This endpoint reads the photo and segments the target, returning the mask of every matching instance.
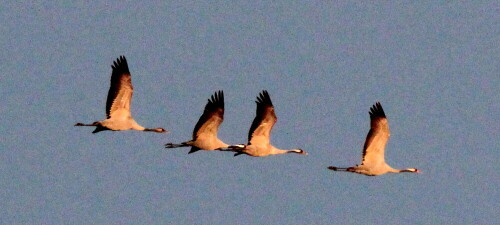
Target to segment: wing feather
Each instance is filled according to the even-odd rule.
[[[218,90],[220,91],[214,93],[208,101],[205,107],[204,112],[197,122],[193,131],[193,140],[196,140],[199,135],[203,134],[216,136],[218,128],[223,121],[224,113],[224,94],[222,90]]]
[[[108,119],[115,115],[123,113],[130,115],[130,108],[133,91],[131,76],[125,56],[120,56],[117,60],[113,62],[112,69],[111,82],[110,87],[107,98],[106,107],[106,115]]]
[[[385,151],[385,147],[389,139],[390,133],[389,125],[384,111],[379,101],[376,104],[372,106],[369,113],[371,121],[371,128],[368,134],[364,145],[363,152],[363,156],[362,165],[374,165],[385,162],[385,156],[384,158]]]
[[[249,140],[248,144],[259,145],[269,145],[270,141],[270,134],[273,127],[277,120],[273,104],[269,95],[267,91],[263,90],[257,98],[257,107],[256,116],[254,119],[248,134],[248,140]]]

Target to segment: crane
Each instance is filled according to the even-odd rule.
[[[113,62],[110,88],[108,93],[106,105],[106,119],[101,121],[97,121],[90,124],[77,123],[75,126],[94,126],[97,128],[91,133],[95,133],[106,130],[118,131],[131,129],[135,130],[162,133],[168,132],[162,128],[145,128],[138,124],[133,118],[130,111],[131,100],[133,93],[133,88],[131,80],[131,76],[125,56],[120,56],[117,60]]]
[[[362,163],[353,167],[341,168],[331,166],[327,168],[336,171],[344,171],[373,176],[389,173],[401,173],[403,172],[420,173],[419,169],[411,168],[399,170],[393,168],[386,163],[384,155],[385,147],[389,139],[390,133],[388,121],[380,102],[376,102],[370,109],[371,128],[367,136],[364,146],[362,156]]]

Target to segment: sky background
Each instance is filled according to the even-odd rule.
[[[187,1],[160,1],[144,3],[133,1],[78,3],[63,1],[4,2],[0,8],[0,105],[0,224],[471,224],[497,224],[500,220],[499,164],[500,132],[500,4],[496,1],[320,1],[213,1],[206,3]],[[165,143],[187,141],[210,95],[219,89],[225,92],[225,120],[219,130],[219,137],[227,143],[245,143],[249,127],[255,115],[255,97],[264,89],[270,92],[278,118],[270,140],[277,148],[301,148],[308,152],[307,156],[292,154],[257,158],[246,156],[233,157],[231,153],[202,151],[188,155],[189,148],[163,149]],[[120,54],[127,57],[135,90],[132,106],[133,117],[144,127],[162,127],[172,132],[167,134],[132,131],[91,133],[93,128],[72,126],[77,122],[87,123],[103,119],[112,63]],[[423,174],[390,174],[374,177],[329,171],[326,166],[351,166],[360,163],[363,144],[369,128],[369,108],[377,101],[381,101],[389,121],[392,135],[386,149],[386,161],[395,168],[417,167]]]

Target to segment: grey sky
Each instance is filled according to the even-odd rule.
[[[405,1],[376,3],[361,1],[218,1],[207,3],[181,1],[76,3],[39,1],[32,3],[2,3],[0,10],[0,65],[1,121],[0,154],[0,224],[368,224],[493,224],[499,221],[499,105],[500,5],[495,1],[456,2],[452,1]],[[218,136],[227,143],[245,143],[248,129],[255,114],[255,98],[262,89],[268,90],[275,106],[278,119],[272,134],[272,143],[281,149],[304,148],[310,155],[285,155],[257,158],[218,152],[198,152],[187,156],[188,149],[164,149],[162,144],[188,140],[208,98],[220,88],[225,91],[226,115]],[[127,56],[135,90],[131,111],[138,122],[145,127],[163,127],[173,132],[167,134],[145,133],[136,131],[91,133],[92,129],[73,127],[75,123],[103,120],[112,62],[120,55]],[[386,150],[386,161],[396,168],[417,167],[423,174],[391,174],[375,177],[328,171],[326,166],[351,166],[360,162],[361,149],[369,127],[369,107],[377,101],[381,101],[389,121],[392,134]]]

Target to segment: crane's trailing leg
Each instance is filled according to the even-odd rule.
[[[191,145],[189,145],[184,142],[185,143],[177,144],[169,143],[165,144],[165,148],[174,148],[183,147],[187,147]]]
[[[98,126],[99,124],[99,122],[94,122],[91,124],[85,124],[81,123],[77,123],[73,126]]]
[[[73,126],[94,126],[97,128],[91,133],[95,133],[94,134],[98,132],[106,130],[110,130],[109,128],[102,126],[100,122],[98,121],[96,122],[91,123],[93,124],[88,124],[78,123]]]
[[[336,171],[348,171],[348,168],[342,168],[331,166],[329,166],[328,169]]]

